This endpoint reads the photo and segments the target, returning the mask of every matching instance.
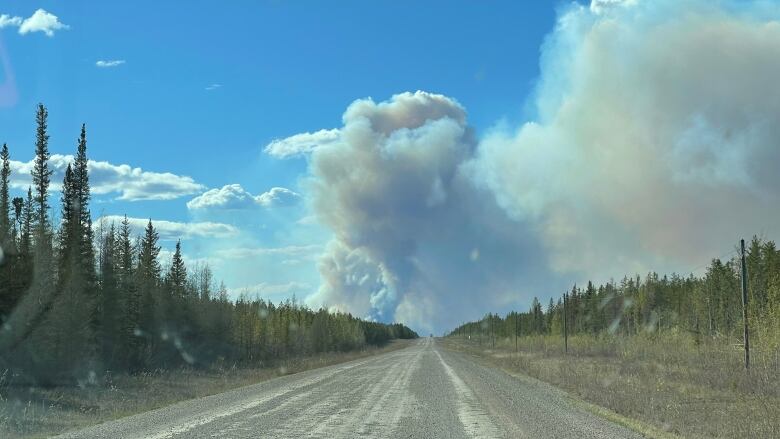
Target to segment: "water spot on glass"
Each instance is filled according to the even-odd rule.
[[[475,248],[471,251],[469,258],[470,257],[471,262],[475,262],[479,259],[480,255],[479,249]]]
[[[181,351],[181,355],[183,359],[183,360],[189,364],[194,364],[195,362],[195,358],[191,355],[188,353],[184,351]]]
[[[616,333],[616,332],[619,327],[621,319],[622,318],[618,317],[613,320],[608,329],[609,333],[612,334]]]

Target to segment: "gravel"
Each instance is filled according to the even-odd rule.
[[[188,401],[58,436],[64,438],[265,438],[321,437],[326,438],[502,438],[637,438],[642,436],[584,410],[558,389],[531,379],[517,378],[474,361],[466,355],[441,349],[433,338],[425,338],[407,348],[341,364],[291,375],[207,397]]]

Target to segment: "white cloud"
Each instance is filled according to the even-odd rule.
[[[234,259],[241,259],[264,256],[269,256],[289,258],[308,259],[312,260],[322,252],[323,247],[320,245],[313,244],[311,245],[293,245],[282,247],[238,247],[219,250],[215,253],[221,258]]]
[[[124,64],[127,62],[124,60],[99,60],[96,62],[96,66],[102,68],[107,68],[116,67]]]
[[[598,14],[602,14],[615,8],[623,7],[627,7],[636,5],[637,0],[592,0],[590,5],[590,9],[593,13]]]
[[[15,16],[11,16],[3,13],[0,17],[0,29],[7,27],[17,27],[21,25],[23,20],[21,17]]]
[[[271,156],[282,159],[305,155],[310,153],[316,148],[320,146],[330,144],[338,141],[340,136],[340,131],[337,129],[323,130],[312,133],[307,132],[298,134],[282,139],[275,139],[265,147],[264,151]]]
[[[262,194],[255,196],[250,193],[238,184],[230,184],[218,189],[211,189],[194,198],[187,203],[187,207],[191,210],[214,209],[227,209],[231,210],[246,209],[259,206],[267,208],[291,206],[298,203],[302,197],[299,194],[289,189],[279,187],[275,187]]]
[[[28,18],[23,20],[19,27],[19,33],[23,35],[28,33],[37,32],[43,32],[47,37],[52,37],[57,30],[66,30],[71,27],[60,22],[57,16],[50,13],[42,9],[38,9]]]
[[[239,232],[237,228],[228,224],[212,222],[180,222],[152,219],[152,223],[156,231],[159,233],[160,239],[169,240],[196,238],[226,238],[236,236]],[[128,221],[135,234],[142,234],[147,225],[149,218],[132,218],[128,217]],[[107,224],[113,222],[117,224],[121,223],[125,217],[117,215],[107,215],[100,218]]]
[[[210,91],[212,91],[220,88],[224,86],[223,85],[218,83],[214,83],[205,87],[205,90]]]
[[[92,193],[97,195],[110,194],[118,194],[118,199],[127,201],[148,200],[170,200],[202,191],[204,187],[196,182],[190,177],[167,173],[150,172],[124,164],[115,165],[105,161],[90,160],[88,165],[90,173],[90,181]],[[30,173],[33,167],[33,160],[22,162],[11,160],[11,186],[20,189],[25,189],[32,184]],[[53,188],[58,189],[61,184],[67,165],[73,161],[73,155],[52,154],[48,165],[54,172],[51,178]]]
[[[277,207],[290,206],[296,204],[300,201],[301,197],[299,194],[289,189],[280,187],[273,187],[268,191],[255,197],[256,202],[262,206],[267,207]]]

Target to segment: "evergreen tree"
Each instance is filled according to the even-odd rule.
[[[1,162],[0,167],[0,248],[4,247],[11,236],[11,232],[12,228],[10,222],[10,197],[9,193],[10,175],[10,158],[7,145],[3,144],[2,150],[0,150],[0,158]]]
[[[144,336],[146,343],[143,347],[139,357],[142,363],[148,363],[157,350],[157,340],[166,336],[160,324],[164,317],[163,303],[159,300],[157,292],[160,282],[161,267],[157,258],[161,249],[158,245],[159,235],[155,230],[150,218],[140,244],[136,274],[141,301],[139,316],[139,332]]]
[[[89,287],[94,289],[95,275],[93,239],[94,238],[89,207],[90,191],[88,169],[86,130],[84,123],[81,128],[73,170],[73,189],[75,217],[77,226],[77,242],[79,257],[78,264]]]
[[[120,301],[123,305],[122,345],[124,349],[126,367],[132,372],[136,372],[142,368],[143,341],[140,321],[141,305],[141,300],[134,276],[134,247],[131,241],[131,227],[126,215],[120,225],[118,234],[116,255],[117,259],[117,270],[119,294],[123,296]]]
[[[103,235],[100,247],[100,301],[99,312],[101,353],[104,367],[114,370],[119,367],[122,359],[120,355],[123,341],[123,322],[116,317],[121,315],[122,307],[119,296],[119,266],[116,252],[118,248],[116,244],[116,235],[113,222],[108,232]]]
[[[39,104],[36,116],[36,121],[37,125],[34,166],[31,172],[35,194],[34,200],[35,204],[34,217],[36,246],[45,245],[46,241],[45,237],[48,232],[48,191],[50,183],[50,178],[53,172],[48,166],[48,161],[50,157],[48,146],[49,135],[47,133],[47,121],[48,113],[43,104]]]
[[[158,246],[159,234],[154,228],[150,218],[141,241],[138,265],[138,272],[140,277],[143,281],[154,285],[158,284],[160,280],[161,268],[157,258],[161,248]]]
[[[58,279],[57,288],[58,294],[48,317],[48,339],[52,347],[53,361],[61,375],[54,377],[59,380],[68,380],[82,374],[85,368],[94,357],[94,329],[91,321],[95,304],[93,298],[87,294],[87,282],[80,267],[78,200],[73,170],[70,163],[66,169],[62,187],[62,220],[59,231]]]
[[[174,296],[179,299],[183,299],[185,297],[187,276],[186,267],[182,258],[181,251],[181,241],[179,240],[176,245],[168,275],[168,283]]]
[[[15,262],[15,236],[12,235],[9,214],[9,188],[10,170],[9,155],[7,145],[4,144],[0,153],[0,160],[2,161],[0,169],[0,322],[5,320],[5,316],[9,315],[13,308],[15,300],[14,282]]]

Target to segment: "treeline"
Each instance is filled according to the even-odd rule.
[[[53,170],[49,168],[47,109],[39,104],[36,115],[36,143],[31,186],[24,197],[10,198],[10,154],[6,144],[0,152],[0,357],[0,371],[11,370],[17,381],[56,384],[99,380],[107,371],[132,373],[151,369],[211,365],[214,361],[255,362],[328,351],[345,351],[384,343],[392,339],[418,336],[406,326],[366,322],[347,314],[313,310],[290,301],[277,305],[258,299],[241,298],[236,302],[230,301],[223,283],[217,288],[208,265],[185,267],[179,241],[169,264],[164,269],[159,260],[159,236],[151,220],[140,238],[133,235],[127,217],[119,224],[92,225],[86,129],[82,124],[74,162],[68,165],[61,188],[60,218],[56,225],[50,214],[50,189]]]
[[[568,334],[612,334],[631,335],[671,330],[691,333],[697,342],[704,337],[726,337],[738,341],[743,331],[740,260],[735,256],[728,260],[713,259],[702,277],[681,275],[661,276],[652,272],[643,277],[625,277],[619,282],[612,281],[596,286],[590,281],[584,289],[575,285],[567,294],[566,309],[566,325]],[[773,346],[780,343],[780,252],[773,241],[753,237],[746,250],[748,294],[748,313],[753,335],[759,341]],[[454,329],[450,334],[490,341],[492,337],[510,337],[515,335],[562,334],[564,321],[564,304],[562,297],[555,301],[551,299],[545,307],[535,297],[528,312],[511,312],[504,317],[489,313],[479,321],[466,323]]]

